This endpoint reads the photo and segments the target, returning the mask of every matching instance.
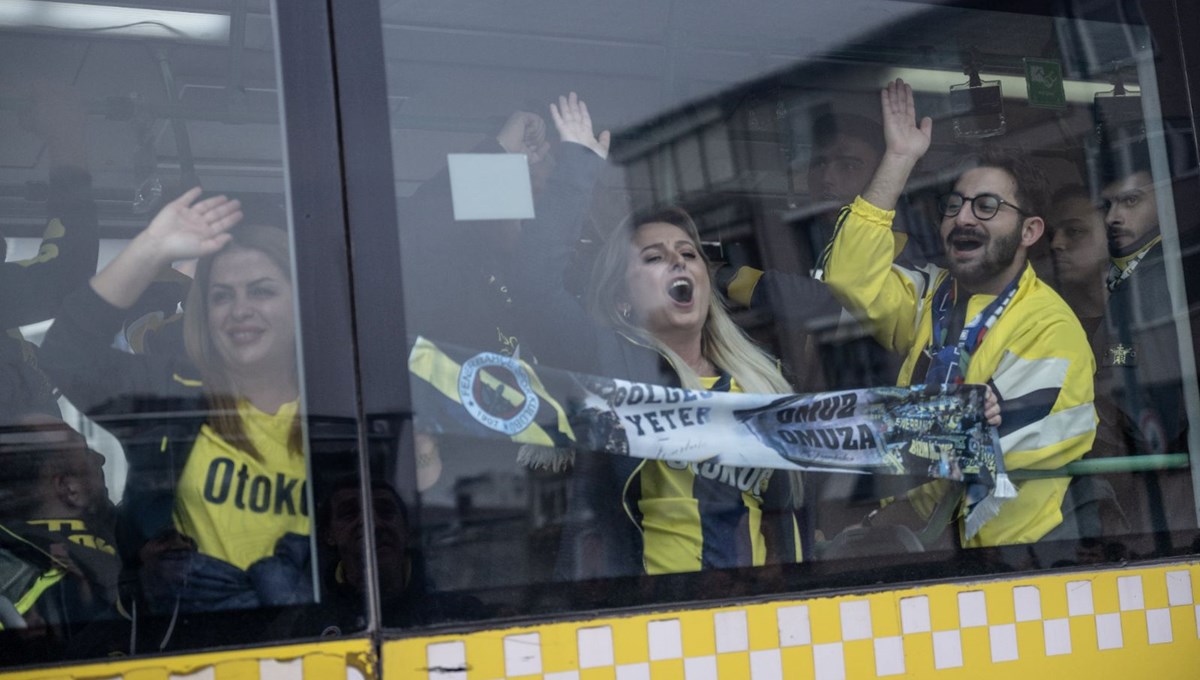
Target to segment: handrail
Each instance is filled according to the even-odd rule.
[[[1008,471],[1008,476],[1015,481],[1088,475],[1179,469],[1185,469],[1190,466],[1189,455],[1185,453],[1134,455],[1080,460],[1055,469],[1044,470],[1021,469]]]
[[[1177,469],[1187,469],[1190,465],[1189,455],[1185,453],[1134,455],[1080,460],[1059,468],[1047,470],[1010,470],[1006,473],[1014,481],[1106,474]],[[963,494],[961,487],[955,492],[948,493],[939,501],[925,526],[917,533],[917,537],[926,548],[932,546],[950,524],[955,510],[959,507]]]

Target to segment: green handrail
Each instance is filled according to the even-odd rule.
[[[1015,481],[1088,475],[1179,469],[1190,467],[1189,455],[1184,453],[1137,455],[1079,460],[1059,468],[1047,470],[1037,470],[1025,469],[1008,471],[1009,477]]]
[[[1184,453],[1137,455],[1080,460],[1059,468],[1047,470],[1031,470],[1025,469],[1008,471],[1009,478],[1017,481],[1089,475],[1177,469],[1184,469],[1190,466],[1189,454]],[[950,524],[963,496],[963,489],[957,489],[944,497],[936,506],[925,527],[916,533],[923,546],[929,547],[938,539]]]

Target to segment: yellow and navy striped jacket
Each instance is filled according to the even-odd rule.
[[[1090,450],[1097,429],[1093,399],[1095,364],[1085,333],[1067,304],[1027,266],[1011,303],[972,356],[965,375],[966,383],[991,383],[1001,402],[1001,444],[1007,469],[1054,469],[1078,459]],[[893,264],[894,247],[891,228],[894,211],[881,210],[860,197],[843,210],[823,263],[825,280],[843,304],[867,320],[878,342],[906,356],[897,381],[902,386],[923,379],[916,370],[932,341],[931,298],[948,271],[932,265],[913,270]],[[1034,542],[1062,523],[1061,504],[1070,480],[1066,477],[1018,482],[1018,494],[966,544],[972,547]],[[949,487],[945,482],[933,482],[909,493],[916,509],[928,513]],[[974,318],[995,296],[977,294],[969,299],[966,319]]]

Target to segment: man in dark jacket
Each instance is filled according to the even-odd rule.
[[[1106,456],[1186,452],[1187,427],[1176,321],[1168,276],[1179,264],[1164,257],[1159,217],[1157,185],[1150,171],[1149,152],[1144,142],[1113,148],[1104,163],[1105,184],[1102,193],[1111,264],[1106,281],[1109,293],[1104,322],[1092,333],[1091,342],[1097,362],[1096,397],[1102,413],[1111,414],[1100,423],[1093,455]],[[1113,478],[1114,487],[1135,531],[1145,532],[1196,527],[1190,470],[1172,472],[1132,474]]]
[[[35,655],[55,648],[80,625],[113,615],[120,563],[112,544],[112,514],[102,469],[104,457],[88,448],[84,438],[61,421],[40,415],[23,416],[18,423],[0,428],[0,466],[6,471],[0,484],[0,630],[22,628],[28,647],[18,652]]]

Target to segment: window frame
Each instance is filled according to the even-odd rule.
[[[364,448],[367,435],[397,438],[400,466],[415,481],[416,468],[410,432],[399,429],[412,412],[405,353],[396,351],[397,338],[406,338],[400,237],[396,225],[406,217],[397,213],[391,145],[379,143],[390,138],[381,12],[378,2],[350,3],[328,0],[338,127],[345,224],[353,292],[353,322],[361,392],[360,429]],[[1081,8],[1068,0],[1047,3],[1009,0],[999,7],[985,0],[938,2],[931,0],[892,0],[898,2],[1060,17],[1117,20],[1148,27],[1156,50],[1156,74],[1164,117],[1189,119],[1194,134],[1200,131],[1200,114],[1191,94],[1200,91],[1200,44],[1183,40],[1181,26],[1200,25],[1200,7],[1173,0],[1168,3],[1139,0],[1133,17],[1117,1]],[[958,551],[940,555],[949,559],[911,559],[894,555],[886,565],[849,572],[841,562],[810,562],[802,573],[788,574],[784,587],[756,585],[735,600],[742,601],[788,596],[885,590],[1013,574],[1003,563],[1020,561],[1023,546],[995,548],[1001,558],[990,565],[977,558],[978,551]],[[519,615],[523,620],[555,621],[628,611],[647,611],[669,607],[720,606],[731,598],[695,598],[695,582],[687,575],[656,576],[656,596],[633,595],[632,581],[607,581],[611,595],[621,600],[610,608],[573,610],[564,613],[534,608]],[[514,621],[510,618],[409,629],[382,629],[384,637],[409,637],[447,628],[489,629]],[[528,603],[537,601],[544,591],[581,587],[580,582],[526,585]],[[1184,271],[1188,290],[1200,290],[1200,271]],[[1142,563],[1181,558],[1192,553],[1175,551],[1137,562]],[[379,629],[378,594],[372,594],[372,630]],[[415,484],[399,491],[406,500],[415,498]],[[1047,567],[1028,574],[1060,573],[1069,569]],[[1102,560],[1076,568],[1102,568],[1113,564]],[[1174,191],[1177,209],[1185,192]],[[1199,340],[1192,347],[1200,365]],[[738,573],[752,579],[753,569]],[[1188,532],[1187,537],[1200,537],[1200,531]],[[295,109],[287,107],[289,123]],[[1191,182],[1200,190],[1200,177]],[[1182,536],[1171,542],[1182,545]]]

